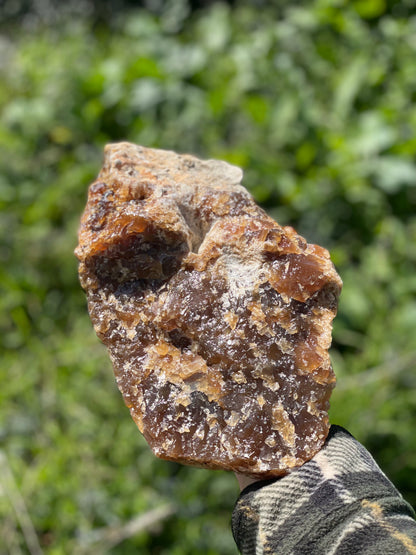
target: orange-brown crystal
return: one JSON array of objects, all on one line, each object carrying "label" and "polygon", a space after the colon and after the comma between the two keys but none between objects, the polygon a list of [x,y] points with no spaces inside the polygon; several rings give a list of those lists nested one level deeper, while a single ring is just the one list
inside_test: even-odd
[{"label": "orange-brown crystal", "polygon": [[108,347],[120,390],[133,418],[157,457],[205,467],[228,469],[255,476],[268,477],[282,474],[311,458],[321,447],[329,430],[328,416],[329,398],[335,383],[328,352],[341,282],[325,249],[309,244],[290,227],[281,227],[259,208],[241,184],[242,170],[220,161],[202,161],[190,156],[121,143],[106,146],[104,165],[96,181],[90,186],[88,202],[82,219],[77,250],[81,283],[87,293],[90,315],[98,335]]}]

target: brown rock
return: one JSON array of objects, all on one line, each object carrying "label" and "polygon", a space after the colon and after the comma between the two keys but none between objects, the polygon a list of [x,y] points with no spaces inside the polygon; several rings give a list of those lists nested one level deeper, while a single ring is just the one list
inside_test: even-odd
[{"label": "brown rock", "polygon": [[309,244],[290,227],[281,227],[260,209],[241,185],[242,170],[220,161],[201,161],[193,157],[121,143],[106,146],[104,167],[90,188],[88,202],[80,225],[78,255],[81,284],[87,293],[89,310],[96,332],[109,349],[119,387],[137,425],[158,457],[193,465],[233,470],[255,476],[269,477],[282,474],[311,458],[321,448],[329,429],[327,410],[335,379],[327,352],[331,341],[331,324],[336,311],[341,282],[324,248]]}]

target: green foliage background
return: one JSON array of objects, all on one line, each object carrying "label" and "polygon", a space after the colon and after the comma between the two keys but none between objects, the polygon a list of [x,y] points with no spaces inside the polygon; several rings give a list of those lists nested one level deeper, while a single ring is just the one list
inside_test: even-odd
[{"label": "green foliage background", "polygon": [[[416,23],[414,3],[379,0],[316,0],[309,2],[238,2],[232,7],[220,2],[192,11],[185,1],[160,3],[155,7],[125,9],[99,25],[91,16],[59,18],[47,24],[29,19],[9,27],[4,18],[0,40],[0,443],[0,541],[10,553],[39,552],[31,534],[32,524],[44,553],[69,553],[236,554],[230,530],[230,516],[238,491],[232,475],[182,467],[155,459],[136,429],[115,386],[110,363],[88,320],[84,295],[79,286],[74,249],[79,218],[85,202],[87,187],[100,168],[104,143],[125,139],[145,145],[223,159],[245,168],[245,185],[279,223],[292,225],[310,241],[327,246],[345,284],[335,325],[332,357],[339,384],[332,397],[331,421],[345,426],[372,451],[379,463],[409,501],[416,505],[416,333],[416,162]],[[106,532],[117,530],[137,515],[168,504],[174,512],[159,524],[117,542],[106,541]]]}]

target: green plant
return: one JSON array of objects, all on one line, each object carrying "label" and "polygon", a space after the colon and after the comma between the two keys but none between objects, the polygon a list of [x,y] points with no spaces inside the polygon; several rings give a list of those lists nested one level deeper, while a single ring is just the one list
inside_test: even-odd
[{"label": "green plant", "polygon": [[416,123],[415,20],[395,13],[393,5],[369,0],[351,3],[316,0],[312,3],[253,6],[244,3],[232,9],[220,2],[198,12],[133,10],[119,13],[110,25],[94,25],[87,19],[76,19],[27,31],[24,27],[5,30],[0,45],[0,241],[1,449],[8,479],[0,501],[1,535],[15,549],[29,544],[24,513],[32,524],[44,551],[53,554],[73,552],[97,553],[111,531],[122,536],[125,524],[137,515],[163,507],[161,521],[113,546],[111,552],[169,554],[236,553],[228,523],[238,488],[229,475],[187,468],[156,460],[137,431],[115,387],[110,364],[89,323],[72,253],[87,187],[99,169],[105,142],[123,140],[228,160],[245,168],[245,184],[279,223],[293,225],[304,236],[329,248],[345,284],[335,325],[332,356],[339,383],[332,400],[331,420],[345,426],[368,446],[407,499],[416,505],[416,442],[413,430],[416,413],[416,338],[415,264],[416,260],[416,142],[413,131]]}]

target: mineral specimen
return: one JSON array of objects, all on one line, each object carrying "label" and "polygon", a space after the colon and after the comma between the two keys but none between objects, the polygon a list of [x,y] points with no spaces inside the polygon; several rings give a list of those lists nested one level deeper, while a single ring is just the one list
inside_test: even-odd
[{"label": "mineral specimen", "polygon": [[108,347],[120,389],[134,419],[155,454],[161,458],[214,469],[227,469],[262,478],[285,474],[290,468],[301,465],[321,448],[329,429],[327,410],[335,379],[327,351],[331,342],[331,327],[342,283],[325,249],[308,243],[290,227],[281,227],[258,206],[240,183],[243,171],[222,161],[202,161],[192,156],[121,143],[106,146],[104,165],[96,181],[90,186],[88,202],[82,219],[77,250],[81,284],[87,293],[90,315],[97,334]]}]

